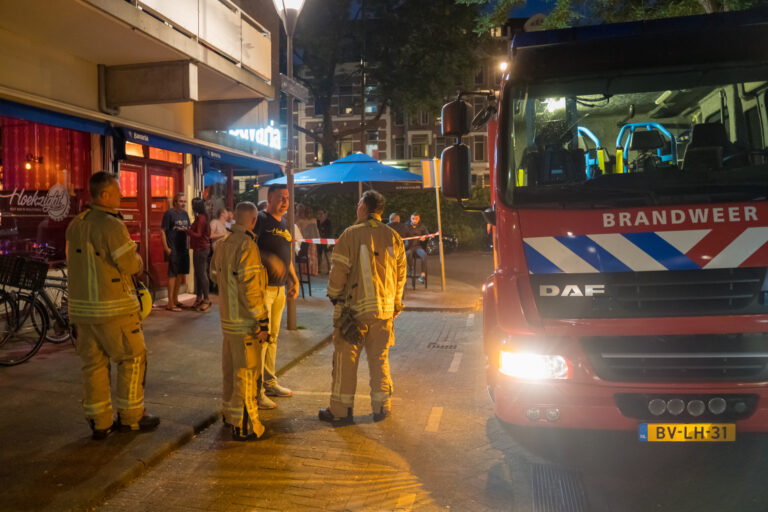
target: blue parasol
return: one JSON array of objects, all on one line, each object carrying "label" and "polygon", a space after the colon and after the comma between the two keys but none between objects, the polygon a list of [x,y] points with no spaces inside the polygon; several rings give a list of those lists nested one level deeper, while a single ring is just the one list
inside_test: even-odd
[{"label": "blue parasol", "polygon": [[[361,153],[356,153],[335,161],[328,165],[323,166],[296,173],[294,177],[294,185],[308,185],[334,183],[355,182],[422,182],[422,176],[394,167],[384,165],[368,155]],[[288,179],[284,176],[266,182],[265,185],[286,184]]]}]

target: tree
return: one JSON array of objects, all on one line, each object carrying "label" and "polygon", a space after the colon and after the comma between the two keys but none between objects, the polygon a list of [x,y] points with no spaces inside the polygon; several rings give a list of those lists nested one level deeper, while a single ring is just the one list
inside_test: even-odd
[{"label": "tree", "polygon": [[[578,25],[623,22],[729,11],[741,10],[762,5],[768,5],[768,0],[551,0],[552,7],[547,16],[542,28],[566,28]],[[476,6],[485,12],[476,21],[475,32],[487,31],[494,26],[503,25],[511,9],[524,5],[526,0],[456,0],[458,4]]]},{"label": "tree", "polygon": [[[298,68],[296,75],[308,88],[314,100],[316,115],[322,115],[321,127],[315,131],[300,127],[295,128],[318,142],[323,147],[323,164],[337,158],[337,143],[344,138],[365,130],[391,107],[406,113],[420,110],[435,111],[447,96],[453,94],[474,76],[478,65],[474,52],[484,39],[473,32],[477,11],[475,6],[458,5],[451,0],[337,0],[309,0],[300,19],[295,38]],[[365,67],[367,79],[374,85],[378,111],[365,122],[345,130],[334,131],[331,102],[341,83],[347,83],[353,74],[360,74],[360,64],[348,71],[350,62],[360,62],[363,44],[365,44]],[[363,22],[366,28],[363,40]]]}]

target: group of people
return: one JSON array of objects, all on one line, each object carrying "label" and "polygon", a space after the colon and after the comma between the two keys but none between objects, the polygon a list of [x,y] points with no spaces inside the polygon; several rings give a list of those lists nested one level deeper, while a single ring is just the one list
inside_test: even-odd
[{"label": "group of people", "polygon": [[194,269],[194,289],[197,297],[191,307],[195,311],[204,312],[210,309],[211,303],[209,296],[211,286],[208,275],[209,263],[212,251],[227,234],[233,220],[233,211],[220,207],[214,219],[210,221],[204,200],[196,197],[192,201],[192,210],[195,218],[191,223],[186,208],[185,193],[176,193],[173,198],[171,207],[164,213],[161,223],[161,240],[168,268],[168,300],[167,309],[174,312],[182,311],[183,304],[179,300],[178,296],[180,285],[179,276],[188,274],[190,270],[189,248],[193,251],[192,261]]},{"label": "group of people", "polygon": [[388,225],[399,234],[401,238],[406,239],[405,244],[406,256],[408,265],[415,269],[417,259],[420,264],[418,281],[422,283],[426,280],[426,260],[427,254],[426,250],[429,233],[427,229],[421,222],[421,215],[417,212],[413,212],[410,217],[410,221],[406,223],[402,223],[399,213],[394,212],[390,214]]},{"label": "group of people", "polygon": [[[177,194],[164,222],[163,245],[169,260],[169,274],[182,275],[185,262],[181,256],[181,236],[192,241],[196,270],[205,252],[205,239],[214,246],[209,275],[219,288],[219,308],[222,330],[223,413],[225,423],[230,426],[233,439],[246,441],[262,438],[266,428],[259,418],[259,410],[278,407],[271,398],[292,396],[293,392],[278,383],[275,366],[278,334],[286,297],[297,298],[300,285],[291,261],[290,247],[293,239],[284,217],[289,207],[288,189],[278,185],[269,188],[267,203],[262,212],[251,201],[237,204],[229,228],[226,210],[209,223],[202,204],[193,200],[194,223],[180,214],[185,205],[183,194]],[[93,439],[104,439],[115,431],[148,431],[157,427],[161,420],[145,411],[143,398],[146,367],[146,349],[132,277],[142,270],[142,261],[119,213],[120,193],[118,180],[106,171],[94,174],[88,184],[92,202],[67,228],[70,316],[78,331],[76,346],[82,361],[85,387],[84,412],[91,426]],[[392,387],[387,351],[394,343],[393,319],[403,310],[402,297],[406,273],[405,249],[399,233],[382,223],[384,196],[374,191],[365,192],[357,205],[357,223],[340,235],[331,258],[328,295],[334,306],[334,349],[330,406],[319,411],[319,419],[336,424],[351,424],[358,362],[362,349],[366,350],[371,376],[371,402],[375,422],[390,416]],[[195,273],[198,306],[208,303],[207,276]],[[109,376],[110,360],[117,366],[117,419],[113,412]],[[175,296],[169,294],[169,307],[178,307]],[[216,225],[217,221],[225,226],[223,231]]]}]

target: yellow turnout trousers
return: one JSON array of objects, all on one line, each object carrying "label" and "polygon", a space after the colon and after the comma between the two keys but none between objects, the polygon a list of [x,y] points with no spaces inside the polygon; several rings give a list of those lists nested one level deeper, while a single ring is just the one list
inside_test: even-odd
[{"label": "yellow turnout trousers", "polygon": [[130,314],[114,317],[105,323],[97,324],[81,323],[77,325],[76,350],[83,363],[82,369],[85,388],[84,410],[87,418],[93,420],[95,429],[107,429],[113,424],[113,412],[110,394],[110,361],[117,365],[117,394],[116,405],[120,419],[123,424],[135,424],[141,419],[144,409],[144,390],[146,366],[146,352],[142,329],[138,314]]},{"label": "yellow turnout trousers", "polygon": [[223,406],[225,422],[240,429],[243,435],[256,434],[259,438],[266,429],[259,419],[256,397],[261,386],[262,372],[262,345],[255,336],[247,334],[233,334],[224,332],[223,336],[222,357],[223,385]]},{"label": "yellow turnout trousers", "polygon": [[355,345],[345,340],[341,335],[337,327],[334,331],[333,338],[334,348],[330,408],[335,417],[347,417],[348,409],[353,407],[357,383],[357,372],[361,351],[365,348],[370,374],[371,402],[373,412],[387,411],[391,410],[391,398],[393,390],[388,357],[389,349],[394,343],[393,319],[357,320],[367,331],[361,344]]}]

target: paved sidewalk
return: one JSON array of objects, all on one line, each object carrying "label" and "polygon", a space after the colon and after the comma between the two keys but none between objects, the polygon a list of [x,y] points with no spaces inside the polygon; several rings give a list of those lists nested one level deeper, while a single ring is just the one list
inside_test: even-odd
[{"label": "paved sidewalk", "polygon": [[[103,442],[93,442],[81,409],[82,391],[79,360],[71,344],[55,345],[45,344],[39,353],[24,365],[0,369],[0,477],[0,510],[83,510],[101,501],[112,491],[143,472],[218,418],[221,405],[221,335],[218,311],[215,306],[208,313],[154,311],[145,322],[145,334],[148,351],[148,368],[145,399],[147,410],[161,417],[162,422],[157,432],[141,434],[115,434]],[[278,369],[280,373],[322,344],[332,330],[330,308],[326,300],[315,298],[297,301],[299,331],[281,330],[278,352]]]},{"label": "paved sidewalk", "polygon": [[[144,472],[219,418],[221,403],[221,335],[218,311],[215,305],[208,313],[199,313],[189,310],[174,313],[157,308],[144,323],[148,353],[148,368],[145,400],[148,411],[162,418],[162,422],[157,432],[144,434],[116,434],[101,442],[92,441],[81,409],[82,391],[80,362],[71,344],[56,345],[46,344],[36,356],[22,365],[0,369],[0,483],[0,510],[85,510],[97,504],[117,489]],[[331,307],[325,292],[327,276],[313,278],[312,297],[297,300],[297,330],[288,332],[283,321],[278,350],[278,371],[279,375],[328,342],[332,330]],[[469,284],[459,279],[449,279],[447,292],[440,291],[439,278],[427,289],[407,290],[405,300],[408,309],[423,311],[460,311],[474,308],[480,296],[479,284]],[[290,387],[291,381],[280,382]]]}]

